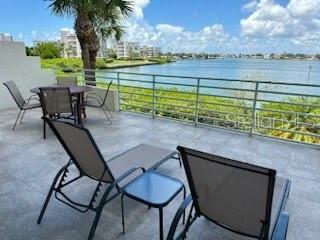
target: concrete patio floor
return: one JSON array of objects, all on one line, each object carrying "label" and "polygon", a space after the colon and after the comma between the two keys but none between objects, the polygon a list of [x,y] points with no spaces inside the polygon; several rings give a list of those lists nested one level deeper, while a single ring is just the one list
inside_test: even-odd
[{"label": "concrete patio floor", "polygon": [[[154,119],[141,115],[125,113],[114,113],[113,125],[109,125],[105,120],[102,112],[89,110],[85,126],[90,130],[106,159],[110,158],[130,148],[142,143],[148,143],[171,149],[175,149],[177,145],[182,145],[251,163],[276,169],[279,175],[289,178],[292,182],[291,190],[286,209],[290,212],[290,219],[287,239],[319,239],[320,233],[320,150],[314,147],[259,137],[250,137],[246,135],[203,127],[196,127],[192,125],[161,119]],[[41,225],[36,224],[36,220],[55,174],[68,159],[64,151],[50,131],[46,140],[42,140],[42,131],[41,110],[33,110],[26,113],[24,121],[13,132],[11,128],[17,113],[17,109],[11,109],[0,113],[0,240],[15,239],[66,239],[71,240],[86,239],[94,216],[92,213],[81,214],[62,204],[53,198],[49,204]],[[120,199],[117,198],[105,207],[94,239],[158,239],[158,211],[154,209],[149,210],[146,206],[128,199],[125,200],[127,234],[122,234],[121,222]],[[188,239],[243,239],[220,228],[202,218],[197,221],[188,235]],[[172,160],[160,167],[159,171],[169,174],[185,181],[184,171],[179,166],[176,160]],[[164,209],[166,235],[174,214],[182,200],[182,196],[178,196],[175,200]],[[73,193],[80,199],[84,199],[93,187],[89,182],[84,182],[72,189]]]}]

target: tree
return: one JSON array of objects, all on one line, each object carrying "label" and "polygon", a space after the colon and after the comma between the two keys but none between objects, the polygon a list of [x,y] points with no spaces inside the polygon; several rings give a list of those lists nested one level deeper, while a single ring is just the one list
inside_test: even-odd
[{"label": "tree", "polygon": [[53,43],[49,42],[47,43],[43,43],[37,44],[34,50],[35,53],[39,55],[42,59],[49,59],[61,57],[61,54],[62,48],[60,44],[52,42]]},{"label": "tree", "polygon": [[129,0],[50,0],[51,2],[50,7],[54,15],[61,16],[73,16],[75,20],[74,23],[74,28],[81,47],[84,69],[90,70],[85,72],[87,84],[95,85],[95,75],[94,71],[90,71],[96,69],[96,59],[100,46],[100,37],[105,38],[109,36],[113,36],[119,41],[124,32],[124,28],[120,25],[122,18],[129,17],[133,10],[132,2]]}]

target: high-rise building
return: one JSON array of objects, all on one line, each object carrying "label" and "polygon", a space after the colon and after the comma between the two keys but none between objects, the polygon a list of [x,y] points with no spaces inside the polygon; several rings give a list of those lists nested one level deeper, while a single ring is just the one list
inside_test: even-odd
[{"label": "high-rise building", "polygon": [[80,58],[81,56],[81,49],[80,44],[75,33],[73,31],[64,29],[60,31],[61,42],[63,45],[64,50],[63,51],[63,57],[70,58]]},{"label": "high-rise building", "polygon": [[141,57],[156,57],[160,56],[161,49],[158,47],[146,46],[140,47],[139,43],[135,42],[129,42],[123,41],[125,42],[118,42],[115,47],[117,57],[122,58]]},{"label": "high-rise building", "polygon": [[122,58],[136,57],[140,57],[141,51],[139,43],[135,42],[119,41],[116,45],[116,51],[117,57]]},{"label": "high-rise building", "polygon": [[13,40],[11,35],[6,33],[0,33],[0,41],[5,42],[12,42]]}]

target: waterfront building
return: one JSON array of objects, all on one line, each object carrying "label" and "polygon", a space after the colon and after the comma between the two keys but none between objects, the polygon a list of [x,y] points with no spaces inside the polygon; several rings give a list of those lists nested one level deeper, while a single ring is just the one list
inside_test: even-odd
[{"label": "waterfront building", "polygon": [[0,42],[12,42],[13,40],[11,35],[6,33],[0,33]]},{"label": "waterfront building", "polygon": [[75,33],[73,31],[64,29],[60,31],[61,44],[62,43],[64,47],[63,52],[63,57],[68,58],[80,58],[81,56],[81,49],[80,44]]},{"label": "waterfront building", "polygon": [[136,57],[140,57],[141,53],[140,47],[139,43],[136,42],[120,41],[118,42],[117,42],[115,47],[116,53],[118,58],[123,58]]}]

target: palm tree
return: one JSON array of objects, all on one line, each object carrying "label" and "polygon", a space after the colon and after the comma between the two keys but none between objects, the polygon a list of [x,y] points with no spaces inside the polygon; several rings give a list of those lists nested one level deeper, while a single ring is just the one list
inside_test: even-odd
[{"label": "palm tree", "polygon": [[90,71],[96,69],[96,57],[100,47],[100,43],[99,39],[100,37],[104,38],[112,35],[119,41],[124,32],[124,28],[121,26],[121,22],[124,18],[129,17],[133,10],[133,6],[131,0],[48,0],[52,3],[49,5],[54,15],[61,16],[73,16],[75,19],[74,28],[81,47],[83,64],[85,70],[86,82],[89,84],[95,85],[95,75],[94,71]]}]

